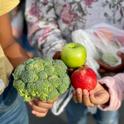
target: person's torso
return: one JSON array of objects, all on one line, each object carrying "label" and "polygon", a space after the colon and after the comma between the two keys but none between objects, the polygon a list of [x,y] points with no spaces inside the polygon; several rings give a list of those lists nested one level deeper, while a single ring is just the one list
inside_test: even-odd
[{"label": "person's torso", "polygon": [[[116,26],[119,28],[124,28],[124,17],[123,19],[124,13],[124,0],[119,0],[121,1],[115,0],[46,0],[37,0],[37,3],[42,12],[42,15],[47,19],[51,21],[51,19],[54,18],[55,18],[60,29],[62,33],[65,38],[69,37],[72,31],[79,29],[83,29],[88,28],[95,25],[95,24],[104,23],[108,23]],[[42,10],[42,5],[40,4],[44,4],[45,8],[47,9],[47,13]],[[55,15],[52,15],[53,11],[53,7],[54,9]],[[48,19],[48,18],[52,18],[50,19]]]}]

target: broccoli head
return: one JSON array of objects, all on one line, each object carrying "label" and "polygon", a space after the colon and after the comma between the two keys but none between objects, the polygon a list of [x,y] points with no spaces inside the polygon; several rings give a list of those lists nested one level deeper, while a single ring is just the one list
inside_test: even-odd
[{"label": "broccoli head", "polygon": [[43,101],[50,101],[54,100],[59,96],[65,92],[69,87],[70,83],[70,79],[67,73],[67,68],[63,61],[59,60],[55,60],[48,58],[42,59],[38,57],[36,57],[28,60],[22,64],[18,66],[15,70],[13,74],[14,80],[13,86],[14,84],[14,86],[22,97],[23,97],[25,101],[29,101],[34,99],[37,98]]}]

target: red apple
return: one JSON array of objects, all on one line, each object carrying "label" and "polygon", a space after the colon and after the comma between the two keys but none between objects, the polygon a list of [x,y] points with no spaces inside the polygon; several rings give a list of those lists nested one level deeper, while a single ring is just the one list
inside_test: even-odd
[{"label": "red apple", "polygon": [[75,89],[79,88],[83,89],[87,89],[89,91],[95,88],[95,87],[97,83],[97,78],[96,74],[92,69],[88,67],[83,67],[85,68],[80,68],[75,70],[72,74],[71,77],[71,81],[72,85]]}]

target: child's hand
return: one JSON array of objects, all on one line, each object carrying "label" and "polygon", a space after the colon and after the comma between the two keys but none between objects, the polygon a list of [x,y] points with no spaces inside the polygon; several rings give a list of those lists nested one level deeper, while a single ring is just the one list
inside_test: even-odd
[{"label": "child's hand", "polygon": [[109,100],[109,94],[107,90],[101,85],[98,83],[97,84],[97,85],[95,89],[91,91],[88,92],[87,90],[83,90],[83,92],[81,89],[77,89],[74,94],[73,97],[77,102],[82,103],[87,106],[90,107],[92,107],[96,105],[102,105],[106,104]]},{"label": "child's hand", "polygon": [[47,103],[49,102],[43,102],[39,100],[35,100],[30,102],[29,103],[32,108],[32,114],[33,114],[38,117],[45,117],[47,114],[50,108],[51,109],[53,105],[53,102],[49,103],[51,102]]}]

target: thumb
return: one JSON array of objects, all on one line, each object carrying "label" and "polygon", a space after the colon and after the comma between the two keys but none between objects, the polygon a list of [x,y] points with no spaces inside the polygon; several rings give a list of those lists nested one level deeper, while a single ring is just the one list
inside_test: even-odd
[{"label": "thumb", "polygon": [[98,105],[102,105],[108,102],[109,101],[109,97],[110,97],[108,92],[104,90],[100,90],[100,91],[96,93],[93,91],[90,92],[90,99],[94,104]]}]

